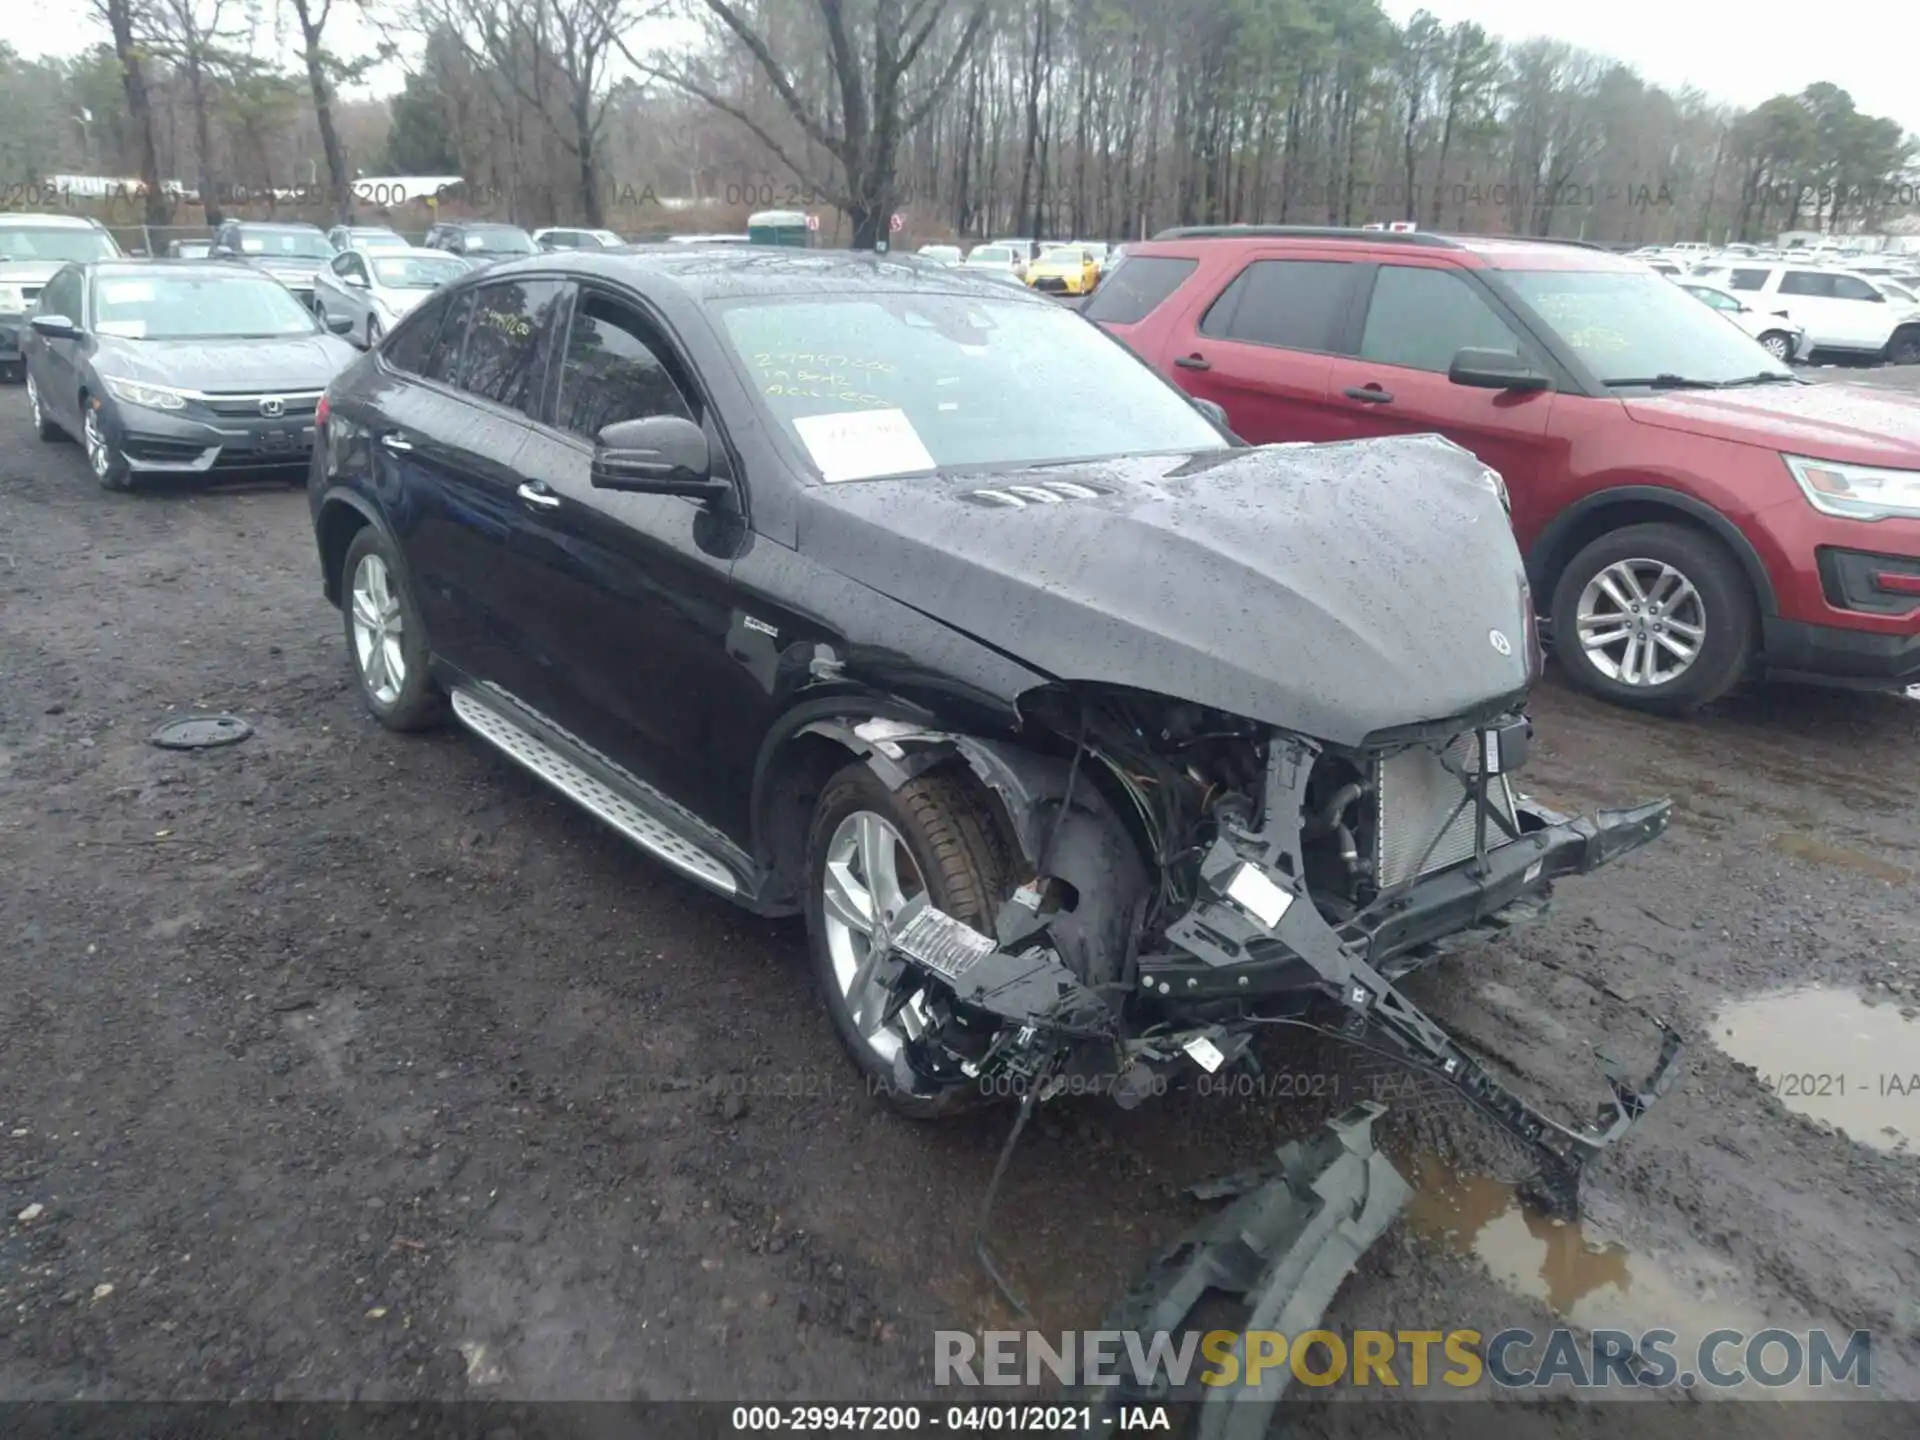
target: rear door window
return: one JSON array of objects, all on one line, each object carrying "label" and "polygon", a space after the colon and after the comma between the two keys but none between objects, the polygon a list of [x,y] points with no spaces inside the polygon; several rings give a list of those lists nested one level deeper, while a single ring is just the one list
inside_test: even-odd
[{"label": "rear door window", "polygon": [[498,283],[480,287],[475,293],[465,350],[454,374],[454,383],[470,393],[506,407],[530,414],[540,391],[540,352],[556,306],[568,287],[560,281],[533,279]]},{"label": "rear door window", "polygon": [[1522,343],[1509,326],[1462,276],[1443,268],[1383,265],[1378,271],[1359,350],[1361,358],[1383,364],[1441,373],[1449,371],[1454,354],[1463,347],[1518,352]]},{"label": "rear door window", "polygon": [[1207,311],[1200,324],[1200,333],[1209,337],[1304,351],[1335,352],[1351,297],[1351,285],[1360,268],[1350,262],[1309,260],[1260,260],[1248,265]]},{"label": "rear door window", "polygon": [[1097,322],[1132,324],[1142,321],[1175,291],[1197,268],[1197,260],[1177,257],[1127,256],[1109,268],[1082,311],[1084,317]]},{"label": "rear door window", "polygon": [[1849,275],[1836,275],[1831,277],[1833,297],[1837,299],[1873,301],[1884,300],[1884,296],[1865,280]]},{"label": "rear door window", "polygon": [[470,289],[461,291],[455,297],[435,338],[416,373],[425,378],[451,384],[463,349],[472,312],[475,292]]},{"label": "rear door window", "polygon": [[1782,275],[1778,288],[1779,294],[1818,298],[1831,298],[1834,294],[1833,283],[1835,276],[1812,271],[1790,270]]}]

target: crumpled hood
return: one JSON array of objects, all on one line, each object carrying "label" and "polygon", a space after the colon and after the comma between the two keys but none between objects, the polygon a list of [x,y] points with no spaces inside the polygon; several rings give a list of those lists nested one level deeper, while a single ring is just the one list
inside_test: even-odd
[{"label": "crumpled hood", "polygon": [[[1323,740],[1352,745],[1378,730],[1457,715],[1524,691],[1528,683],[1524,568],[1506,516],[1475,457],[1435,435],[1325,445],[1260,447],[1188,457],[1147,457],[1008,473],[844,483],[808,489],[797,536],[802,553],[1059,679],[1109,682],[1201,703]],[[977,498],[981,489],[1059,485],[1096,487],[1098,495],[1010,506]]]},{"label": "crumpled hood", "polygon": [[1856,384],[1772,384],[1719,391],[1673,391],[1624,401],[1628,414],[1640,424],[1724,439],[1808,457],[1903,468],[1920,468],[1920,396]]},{"label": "crumpled hood", "polygon": [[301,392],[321,390],[361,352],[337,336],[317,334],[280,339],[209,341],[198,340],[146,341],[102,336],[94,364],[102,374],[209,392]]}]

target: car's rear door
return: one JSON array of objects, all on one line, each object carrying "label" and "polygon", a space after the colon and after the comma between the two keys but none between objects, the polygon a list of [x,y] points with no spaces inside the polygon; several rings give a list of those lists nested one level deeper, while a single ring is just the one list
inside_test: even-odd
[{"label": "car's rear door", "polygon": [[1409,257],[1407,261],[1371,265],[1362,272],[1364,312],[1355,356],[1334,358],[1330,368],[1331,403],[1344,409],[1352,434],[1372,436],[1436,432],[1472,451],[1507,479],[1517,511],[1526,506],[1556,464],[1548,424],[1555,398],[1552,390],[1500,391],[1454,384],[1447,378],[1455,354],[1466,347],[1515,353],[1537,370],[1550,370],[1550,362],[1519,320],[1468,269],[1432,259]]},{"label": "car's rear door", "polygon": [[[526,597],[515,591],[507,562],[509,537],[523,511],[514,494],[521,481],[514,467],[526,437],[525,397],[539,386],[540,323],[564,291],[558,280],[528,280],[454,291],[433,344],[420,357],[414,378],[380,395],[379,433],[373,437],[373,455],[399,496],[388,507],[402,538],[418,604],[436,653],[473,677],[514,684],[523,651],[517,634]],[[382,360],[406,364],[414,352],[397,344]]]},{"label": "car's rear door", "polygon": [[745,530],[742,518],[688,497],[596,490],[589,480],[595,436],[610,423],[670,414],[696,420],[707,429],[720,476],[728,476],[727,454],[698,378],[664,326],[636,295],[584,281],[574,294],[543,419],[532,429],[519,466],[539,495],[516,525],[514,566],[527,578],[526,635],[539,680],[521,699],[642,780],[744,843],[751,756],[765,722],[765,695],[729,652],[734,613],[730,571]]},{"label": "car's rear door", "polygon": [[1164,371],[1189,394],[1221,404],[1235,433],[1254,444],[1348,439],[1344,412],[1329,401],[1328,381],[1333,356],[1349,343],[1356,282],[1364,267],[1339,257],[1251,250],[1241,264],[1215,272],[1214,283],[1184,296],[1180,311],[1170,316],[1160,351]]}]

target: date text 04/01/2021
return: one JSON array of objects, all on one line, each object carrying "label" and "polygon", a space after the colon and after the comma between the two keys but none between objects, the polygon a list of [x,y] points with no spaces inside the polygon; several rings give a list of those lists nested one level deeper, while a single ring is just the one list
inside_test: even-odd
[{"label": "date text 04/01/2021", "polygon": [[1129,1405],[1098,1413],[1089,1405],[999,1405],[965,1404],[945,1406],[893,1405],[800,1405],[745,1405],[733,1407],[729,1425],[734,1432],[778,1435],[856,1433],[889,1435],[1003,1433],[1083,1435],[1096,1428],[1118,1434],[1172,1432],[1174,1421],[1168,1406]]}]

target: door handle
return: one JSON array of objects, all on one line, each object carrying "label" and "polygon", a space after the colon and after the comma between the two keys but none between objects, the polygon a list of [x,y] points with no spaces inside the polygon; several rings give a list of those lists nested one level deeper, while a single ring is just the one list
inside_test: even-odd
[{"label": "door handle", "polygon": [[553,509],[561,504],[561,497],[551,492],[538,482],[526,482],[519,486],[515,494],[522,500],[543,509]]},{"label": "door handle", "polygon": [[382,435],[380,443],[389,450],[398,453],[407,453],[413,450],[413,444],[395,431]]},{"label": "door handle", "polygon": [[1176,358],[1173,363],[1178,367],[1203,371],[1211,369],[1211,363],[1198,353]]},{"label": "door handle", "polygon": [[1348,387],[1343,392],[1346,397],[1359,402],[1373,404],[1393,404],[1394,396],[1376,384],[1363,387]]}]

